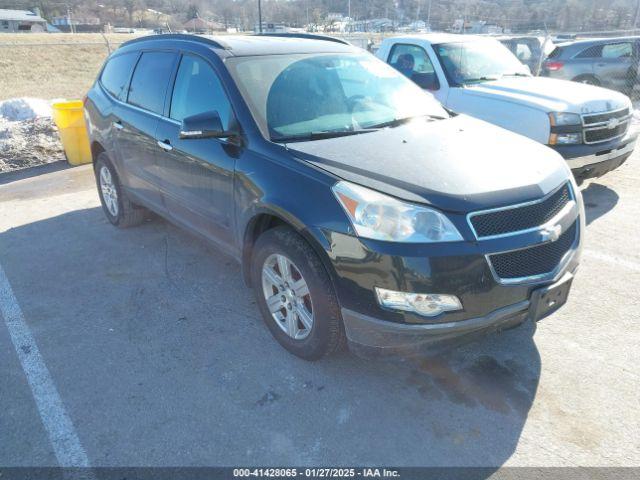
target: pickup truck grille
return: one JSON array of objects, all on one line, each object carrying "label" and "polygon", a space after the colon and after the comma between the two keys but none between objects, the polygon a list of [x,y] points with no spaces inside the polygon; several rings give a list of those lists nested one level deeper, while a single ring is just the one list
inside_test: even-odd
[{"label": "pickup truck grille", "polygon": [[489,255],[489,260],[496,275],[504,280],[511,280],[550,274],[556,269],[564,257],[571,249],[575,242],[578,229],[576,220],[556,241],[508,252]]},{"label": "pickup truck grille", "polygon": [[624,135],[628,129],[631,117],[629,110],[630,109],[626,108],[621,110],[596,114],[582,115],[583,125],[584,143],[591,144],[605,142]]},{"label": "pickup truck grille", "polygon": [[517,232],[543,225],[557,215],[572,198],[568,182],[546,197],[539,201],[509,208],[486,212],[472,213],[469,218],[471,224],[478,239]]}]

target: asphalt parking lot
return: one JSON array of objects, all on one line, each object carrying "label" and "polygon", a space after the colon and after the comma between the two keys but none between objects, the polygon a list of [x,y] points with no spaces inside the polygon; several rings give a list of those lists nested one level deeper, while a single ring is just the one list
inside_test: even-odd
[{"label": "asphalt parking lot", "polygon": [[[483,339],[439,357],[408,358],[403,361],[363,360],[347,353],[313,364],[292,357],[271,338],[234,261],[159,218],[128,231],[112,228],[102,213],[89,166],[53,171],[49,168],[0,177],[0,264],[6,278],[3,301],[16,300],[13,306],[4,305],[5,322],[0,322],[0,455],[1,466],[55,466],[69,442],[92,466],[308,465],[475,466],[637,466],[640,462],[640,247],[640,153],[636,153],[622,168],[584,187],[588,227],[585,252],[567,307],[540,323],[534,336],[531,325]],[[9,315],[17,315],[30,334],[14,345]],[[29,368],[49,377],[27,382]]]}]

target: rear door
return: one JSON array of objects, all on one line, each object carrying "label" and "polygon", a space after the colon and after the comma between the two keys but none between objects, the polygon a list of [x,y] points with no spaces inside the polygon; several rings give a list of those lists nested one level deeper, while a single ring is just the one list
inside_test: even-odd
[{"label": "rear door", "polygon": [[173,87],[168,118],[160,119],[155,140],[164,147],[158,156],[158,165],[165,202],[171,216],[177,221],[219,243],[222,247],[232,245],[233,187],[235,161],[242,152],[242,148],[230,144],[224,139],[180,139],[181,122],[184,118],[206,112],[217,111],[225,130],[238,130],[234,114],[227,94],[214,67],[206,60],[198,55],[185,53],[181,58]]},{"label": "rear door", "polygon": [[144,51],[139,58],[131,79],[125,106],[121,105],[116,113],[118,127],[118,149],[122,167],[121,180],[131,192],[149,206],[162,210],[162,205],[156,159],[159,148],[155,138],[158,122],[166,107],[167,91],[178,57],[177,52],[163,51]]},{"label": "rear door", "polygon": [[101,115],[101,123],[95,126],[100,129],[105,142],[104,146],[110,158],[116,165],[116,170],[120,170],[121,161],[118,146],[118,138],[121,127],[119,116],[121,109],[121,102],[126,101],[127,91],[131,75],[139,57],[139,52],[129,52],[112,55],[101,72],[99,83],[106,95],[94,96],[89,93]]}]

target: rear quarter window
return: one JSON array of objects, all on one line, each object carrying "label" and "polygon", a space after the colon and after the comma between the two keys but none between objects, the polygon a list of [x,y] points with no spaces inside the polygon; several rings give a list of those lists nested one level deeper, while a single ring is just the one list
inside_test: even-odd
[{"label": "rear quarter window", "polygon": [[548,54],[547,58],[558,58],[562,53],[563,49],[560,47],[556,47]]},{"label": "rear quarter window", "polygon": [[102,85],[110,94],[120,99],[126,86],[137,58],[137,53],[127,53],[112,57],[105,66],[102,72],[100,79]]},{"label": "rear quarter window", "polygon": [[128,99],[129,104],[139,107],[157,114],[162,114],[164,109],[164,102],[167,89],[173,70],[175,62],[177,58],[177,54],[172,52],[144,52],[141,57],[134,71],[129,90]]}]

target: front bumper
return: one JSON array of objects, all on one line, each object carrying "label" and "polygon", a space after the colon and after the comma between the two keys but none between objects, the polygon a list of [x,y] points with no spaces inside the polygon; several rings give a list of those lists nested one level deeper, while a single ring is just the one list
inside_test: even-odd
[{"label": "front bumper", "polygon": [[526,300],[516,304],[498,309],[483,317],[478,317],[456,322],[450,322],[438,324],[398,324],[363,315],[348,309],[342,309],[343,321],[350,349],[356,353],[367,355],[403,354],[421,351],[425,347],[431,352],[439,348],[449,348],[490,332],[504,330],[515,327],[525,322],[529,317],[529,310],[530,302]]},{"label": "front bumper", "polygon": [[[426,347],[430,352],[455,345],[479,334],[510,328],[525,322],[529,317],[532,295],[537,289],[554,284],[577,270],[579,264],[584,228],[584,210],[578,192],[576,217],[569,216],[560,222],[578,222],[578,233],[574,245],[560,263],[558,268],[544,278],[532,278],[511,284],[496,276],[487,258],[494,253],[532,247],[540,241],[539,232],[527,232],[495,238],[444,244],[403,244],[369,240],[336,232],[324,231],[331,272],[341,309],[345,330],[351,349],[358,353],[402,353]],[[464,309],[445,313],[432,317],[424,317],[415,313],[387,309],[379,304],[374,292],[376,287],[402,292],[456,295],[461,302]],[[450,218],[466,239],[473,235],[463,214],[460,218],[452,214]]]},{"label": "front bumper", "polygon": [[632,127],[624,137],[600,144],[592,145],[566,145],[552,147],[564,157],[578,182],[580,182],[587,179],[599,177],[610,171],[614,170],[624,163],[634,150],[639,131]]}]

